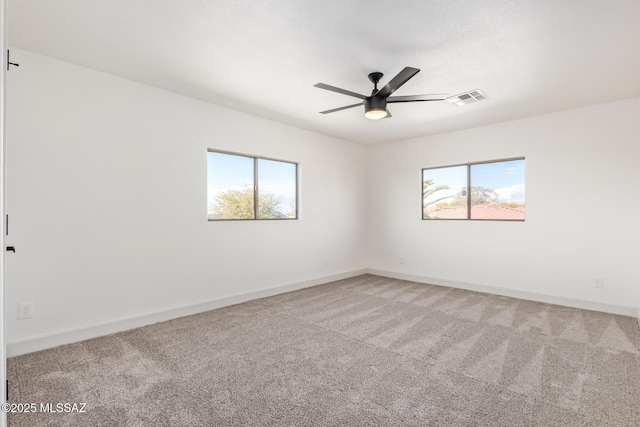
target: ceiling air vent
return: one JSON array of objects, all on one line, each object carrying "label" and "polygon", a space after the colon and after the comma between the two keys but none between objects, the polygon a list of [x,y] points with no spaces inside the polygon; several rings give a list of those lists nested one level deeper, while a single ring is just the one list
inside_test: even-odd
[{"label": "ceiling air vent", "polygon": [[488,99],[488,98],[481,90],[477,89],[471,91],[460,94],[446,98],[446,100],[458,106],[461,106],[469,104],[474,103]]}]

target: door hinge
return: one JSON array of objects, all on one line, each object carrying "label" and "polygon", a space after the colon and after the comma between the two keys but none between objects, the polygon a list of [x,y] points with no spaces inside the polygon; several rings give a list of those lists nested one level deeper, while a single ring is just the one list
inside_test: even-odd
[{"label": "door hinge", "polygon": [[19,64],[11,62],[10,61],[10,51],[11,50],[7,49],[7,71],[9,71],[11,65],[18,67],[19,67]]}]

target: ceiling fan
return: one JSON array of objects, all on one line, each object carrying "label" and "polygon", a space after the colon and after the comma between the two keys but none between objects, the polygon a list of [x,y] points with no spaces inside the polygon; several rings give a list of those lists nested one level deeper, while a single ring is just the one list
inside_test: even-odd
[{"label": "ceiling fan", "polygon": [[391,117],[391,113],[387,109],[387,103],[413,102],[434,101],[442,101],[447,98],[433,98],[436,96],[447,95],[446,93],[438,94],[401,96],[390,96],[397,90],[420,71],[418,68],[406,67],[388,82],[385,86],[378,90],[377,85],[384,74],[380,72],[373,72],[368,75],[369,80],[374,84],[374,88],[370,96],[367,96],[333,86],[322,83],[318,83],[313,86],[327,90],[362,99],[360,103],[350,105],[319,112],[322,114],[327,114],[359,106],[364,104],[365,110],[365,117],[375,120]]}]

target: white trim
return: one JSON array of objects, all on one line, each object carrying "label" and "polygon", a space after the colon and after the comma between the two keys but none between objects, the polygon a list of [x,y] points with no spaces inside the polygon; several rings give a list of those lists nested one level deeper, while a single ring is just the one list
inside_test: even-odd
[{"label": "white trim", "polygon": [[408,274],[383,270],[367,268],[367,273],[391,278],[463,289],[528,300],[578,308],[603,312],[628,316],[636,317],[640,314],[637,309],[632,306],[627,306],[603,303],[595,301],[585,300],[548,294],[544,294],[499,287],[468,283]]},{"label": "white trim", "polygon": [[215,309],[305,288],[361,275],[366,273],[365,268],[290,284],[237,295],[229,297],[221,298],[162,311],[153,312],[114,320],[108,322],[85,326],[13,341],[7,343],[7,355],[11,357],[42,350],[128,330],[164,321],[208,311]]},{"label": "white trim", "polygon": [[[6,170],[5,133],[6,101],[5,101],[7,53],[7,21],[7,4],[5,0],[0,0],[0,26],[3,28],[0,31],[0,58],[2,58],[0,74],[0,225],[0,250],[3,252],[0,255],[0,402],[4,403],[6,399],[6,389],[5,384],[6,378],[6,360],[7,354],[5,328],[5,282],[4,278],[5,274],[5,269],[4,258],[6,253],[5,248],[5,216],[6,212],[5,205],[5,184]],[[4,427],[7,422],[5,411],[0,411],[0,427]]]},{"label": "white trim", "polygon": [[494,294],[535,301],[629,316],[637,317],[640,326],[640,310],[631,306],[623,306],[546,294],[542,294],[505,288],[468,283],[408,274],[383,270],[366,268],[332,275],[228,297],[216,299],[162,311],[153,312],[80,327],[13,341],[7,343],[7,356],[11,357],[111,334],[198,313],[301,289],[364,274],[369,274],[398,279],[444,286]]}]

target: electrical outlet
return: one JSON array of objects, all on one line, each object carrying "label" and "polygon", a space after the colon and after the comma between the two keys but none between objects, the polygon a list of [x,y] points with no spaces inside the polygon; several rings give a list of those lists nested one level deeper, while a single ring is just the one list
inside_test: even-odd
[{"label": "electrical outlet", "polygon": [[323,263],[324,267],[328,267],[329,265],[329,261],[326,259],[324,259]]},{"label": "electrical outlet", "polygon": [[31,303],[22,303],[18,305],[18,319],[27,319],[32,317],[33,311],[33,304]]},{"label": "electrical outlet", "polygon": [[603,277],[598,277],[595,279],[594,286],[596,288],[603,288]]},{"label": "electrical outlet", "polygon": [[401,264],[405,264],[405,257],[400,257],[399,262]]}]

